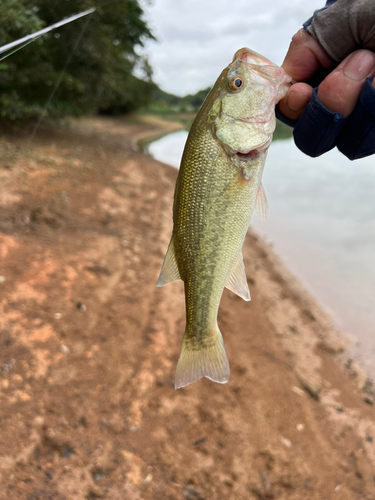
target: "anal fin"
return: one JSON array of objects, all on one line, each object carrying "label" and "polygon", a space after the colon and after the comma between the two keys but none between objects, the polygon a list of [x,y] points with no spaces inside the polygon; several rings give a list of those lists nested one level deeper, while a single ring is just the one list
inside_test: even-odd
[{"label": "anal fin", "polygon": [[227,288],[242,298],[246,301],[251,301],[250,296],[243,259],[242,252],[240,252],[225,285],[226,289]]},{"label": "anal fin", "polygon": [[264,221],[268,220],[267,219],[268,211],[268,202],[265,191],[263,187],[262,183],[261,183],[258,189],[255,202],[255,213]]},{"label": "anal fin", "polygon": [[157,282],[155,287],[161,287],[171,282],[181,279],[180,273],[178,269],[175,253],[173,234],[166,254],[164,260],[162,268]]}]

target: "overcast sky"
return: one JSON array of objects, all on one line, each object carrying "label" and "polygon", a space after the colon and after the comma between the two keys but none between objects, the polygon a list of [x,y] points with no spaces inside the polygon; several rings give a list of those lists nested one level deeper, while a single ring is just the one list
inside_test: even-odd
[{"label": "overcast sky", "polygon": [[213,84],[220,73],[231,61],[234,53],[241,47],[246,46],[262,54],[277,64],[281,64],[283,60],[292,36],[312,14],[314,10],[324,6],[325,0],[246,0],[153,0],[151,4],[143,2],[147,21],[159,43],[148,43],[145,49],[154,71],[154,80],[165,91],[179,95],[196,92]]}]

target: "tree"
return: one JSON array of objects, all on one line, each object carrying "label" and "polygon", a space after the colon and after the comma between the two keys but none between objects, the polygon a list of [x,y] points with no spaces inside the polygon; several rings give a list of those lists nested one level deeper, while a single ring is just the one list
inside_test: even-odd
[{"label": "tree", "polygon": [[[5,43],[95,5],[97,10],[89,19],[83,18],[47,35],[11,56],[0,64],[0,115],[12,118],[36,114],[44,104],[60,74],[64,71],[62,79],[49,109],[54,113],[72,113],[76,114],[101,112],[126,112],[145,104],[150,97],[154,87],[148,62],[137,53],[137,48],[143,45],[145,40],[154,38],[143,17],[143,11],[138,0],[77,0],[73,2],[66,0],[7,0],[0,2],[0,42]],[[145,75],[142,80],[134,76],[135,67],[145,67]],[[72,57],[67,68],[65,63]],[[79,36],[80,42],[76,47]]]}]

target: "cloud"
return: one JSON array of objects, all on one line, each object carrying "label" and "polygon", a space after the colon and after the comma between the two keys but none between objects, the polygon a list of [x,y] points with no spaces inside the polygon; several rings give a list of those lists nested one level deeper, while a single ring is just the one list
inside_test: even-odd
[{"label": "cloud", "polygon": [[256,0],[185,0],[156,0],[153,4],[144,6],[147,21],[160,42],[147,42],[145,49],[154,70],[154,80],[166,91],[180,95],[192,93],[213,84],[223,68],[228,65],[237,49],[247,46],[279,64],[283,61],[292,36],[312,14],[314,10],[323,6],[324,0],[313,0],[307,3],[303,0],[271,0],[260,2]]}]

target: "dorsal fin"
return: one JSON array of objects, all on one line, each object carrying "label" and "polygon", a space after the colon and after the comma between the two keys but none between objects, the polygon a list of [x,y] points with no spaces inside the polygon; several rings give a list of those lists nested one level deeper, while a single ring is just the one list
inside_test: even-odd
[{"label": "dorsal fin", "polygon": [[173,281],[181,279],[180,273],[178,269],[175,253],[173,234],[166,254],[164,260],[162,268],[157,282],[155,287],[161,287]]},{"label": "dorsal fin", "polygon": [[237,259],[232,269],[228,279],[225,285],[227,288],[242,298],[246,301],[250,301],[250,294],[247,281],[243,260],[242,252],[240,251]]},{"label": "dorsal fin", "polygon": [[255,212],[262,220],[266,221],[268,212],[268,203],[265,191],[264,190],[262,183],[261,183],[258,189],[255,202]]}]

